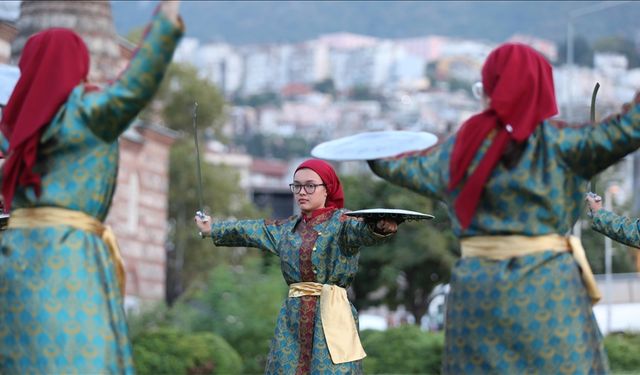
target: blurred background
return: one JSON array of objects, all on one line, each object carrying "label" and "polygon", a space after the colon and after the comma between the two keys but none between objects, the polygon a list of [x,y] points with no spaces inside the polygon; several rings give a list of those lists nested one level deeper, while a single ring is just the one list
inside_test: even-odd
[{"label": "blurred background", "polygon": [[[278,259],[255,249],[217,247],[198,237],[192,218],[198,206],[192,114],[194,101],[199,102],[197,121],[203,165],[204,199],[209,213],[216,218],[287,217],[296,213],[289,186],[294,167],[320,142],[364,131],[389,130],[427,131],[445,138],[481,107],[470,90],[488,53],[500,43],[510,41],[530,44],[553,63],[560,120],[588,122],[593,86],[601,83],[595,112],[598,120],[619,109],[640,87],[640,3],[628,1],[589,2],[501,1],[448,2],[182,1],[181,10],[187,29],[167,76],[154,101],[122,137],[118,185],[108,222],[114,227],[125,259],[128,283],[125,303],[130,323],[136,366],[140,374],[193,374],[262,373],[276,317],[288,290],[280,275]],[[362,162],[335,163],[345,188],[348,209],[382,207],[410,209],[435,214],[435,221],[403,224],[402,233],[389,244],[362,250],[359,275],[349,293],[360,314],[366,373],[439,373],[443,339],[442,332],[449,271],[460,253],[444,208],[436,202],[378,180]],[[73,28],[86,40],[92,56],[91,80],[106,85],[125,68],[157,3],[145,1],[4,1],[0,3],[0,107],[5,104],[20,73],[16,66],[25,40],[35,32],[52,26]],[[591,230],[586,215],[573,229],[582,239],[605,299],[593,309],[603,333],[614,373],[640,373],[640,283],[638,250],[612,243]],[[593,180],[593,188],[617,212],[638,218],[640,210],[640,158],[636,152]]]}]

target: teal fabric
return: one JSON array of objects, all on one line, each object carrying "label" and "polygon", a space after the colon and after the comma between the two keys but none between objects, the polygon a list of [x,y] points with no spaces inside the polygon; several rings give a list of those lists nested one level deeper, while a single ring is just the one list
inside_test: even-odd
[{"label": "teal fabric", "polygon": [[[283,276],[287,285],[303,281],[312,281],[348,288],[352,283],[357,272],[360,247],[374,245],[385,241],[390,237],[377,234],[365,223],[345,215],[345,209],[331,211],[311,220],[308,225],[296,216],[283,220],[250,220],[218,222],[212,224],[212,235],[214,243],[218,246],[240,246],[255,247],[279,256]],[[269,374],[290,374],[299,373],[322,374],[353,374],[362,372],[361,360],[336,365],[332,363],[326,344],[320,318],[320,306],[315,295],[301,298],[286,298],[279,313],[265,372]],[[306,359],[299,349],[303,340],[312,341],[310,357]],[[352,312],[357,323],[357,312],[352,305]]]},{"label": "teal fabric", "polygon": [[[8,229],[0,234],[0,374],[111,374],[134,373],[121,295],[115,275],[115,268],[104,242],[94,234],[62,225],[30,229]],[[37,198],[32,189],[18,188],[12,209],[52,206],[81,211],[103,221],[108,212],[116,182],[118,163],[118,138],[141,109],[149,102],[157,88],[169,63],[182,31],[163,15],[159,14],[154,17],[148,34],[123,75],[114,83],[100,91],[86,92],[81,84],[73,90],[68,100],[42,135],[36,167],[42,178],[42,194]],[[5,149],[6,140],[1,136]]]},{"label": "teal fabric", "polygon": [[[447,307],[443,373],[450,374],[498,373],[503,374],[536,373],[598,374],[608,372],[607,358],[587,294],[581,283],[579,269],[568,253],[541,252],[537,254],[496,261],[473,258],[459,259],[453,269]],[[573,127],[553,122],[544,122],[532,134],[517,165],[510,170],[501,163],[496,167],[486,185],[477,210],[469,228],[463,231],[453,211],[454,202],[460,191],[460,187],[448,191],[449,162],[456,135],[429,149],[393,158],[369,162],[374,173],[391,182],[446,203],[452,220],[454,233],[460,238],[479,235],[525,235],[566,234],[574,224],[584,206],[584,197],[589,179],[640,146],[640,106],[636,105],[626,114],[613,117],[593,126]],[[483,143],[470,168],[474,169],[489,145],[490,138]]]},{"label": "teal fabric", "polygon": [[628,246],[640,248],[640,219],[633,219],[623,216],[618,215],[612,212],[601,209],[593,214],[592,230],[593,229],[612,239]]}]

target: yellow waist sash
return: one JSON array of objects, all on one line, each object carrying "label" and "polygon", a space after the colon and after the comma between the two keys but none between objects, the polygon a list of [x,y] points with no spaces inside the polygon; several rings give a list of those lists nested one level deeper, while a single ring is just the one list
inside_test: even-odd
[{"label": "yellow waist sash", "polygon": [[508,235],[506,236],[475,236],[461,239],[462,257],[480,257],[495,260],[504,260],[509,258],[527,255],[544,251],[571,252],[581,271],[582,281],[593,304],[597,303],[602,297],[598,288],[583,247],[579,238],[574,236],[565,237],[557,234],[534,236]]},{"label": "yellow waist sash", "polygon": [[355,322],[347,296],[345,289],[335,285],[322,284],[313,282],[301,282],[291,284],[289,290],[289,297],[295,298],[305,296],[320,296],[321,316],[321,320],[325,337],[332,361],[335,364],[350,362],[364,358],[366,354],[361,344]]},{"label": "yellow waist sash", "polygon": [[99,236],[104,241],[108,248],[111,257],[116,269],[116,274],[122,296],[124,296],[125,290],[125,276],[124,265],[114,233],[108,225],[104,225],[101,221],[91,216],[80,211],[73,210],[55,207],[36,207],[38,208],[18,209],[12,211],[8,224],[8,228],[29,228],[67,225],[77,229],[93,233]]}]

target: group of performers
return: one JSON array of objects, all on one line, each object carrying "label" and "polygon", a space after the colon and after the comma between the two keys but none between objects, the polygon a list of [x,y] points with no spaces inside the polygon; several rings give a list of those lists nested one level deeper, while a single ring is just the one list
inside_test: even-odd
[{"label": "group of performers", "polygon": [[[620,113],[596,124],[571,126],[549,119],[557,114],[551,65],[538,52],[522,44],[503,44],[490,53],[481,71],[485,108],[467,120],[456,133],[429,149],[368,162],[372,171],[384,179],[447,204],[455,235],[460,239],[462,257],[454,266],[446,312],[443,374],[518,373],[607,374],[607,357],[591,305],[600,298],[579,239],[566,236],[582,210],[587,180],[640,147],[640,95]],[[155,93],[183,32],[177,1],[162,1],[130,65],[115,83],[100,89],[88,84],[89,54],[81,38],[68,29],[48,29],[29,38],[19,63],[21,75],[1,119],[0,147],[6,158],[2,175],[2,195],[11,215],[7,228],[0,237],[0,374],[46,373],[133,373],[133,362],[122,303],[124,276],[120,255],[111,231],[102,223],[108,212],[116,182],[119,136]],[[356,276],[360,248],[381,243],[393,237],[400,223],[393,219],[364,220],[345,215],[343,190],[336,172],[329,163],[312,158],[297,166],[290,187],[301,214],[285,219],[218,221],[199,213],[193,220],[203,236],[212,238],[214,245],[256,247],[278,256],[289,291],[280,311],[265,370],[267,374],[312,374],[363,373],[362,360],[366,354],[359,340],[357,314],[345,292]],[[593,212],[594,228],[617,240],[639,246],[638,223],[601,209],[600,200],[590,196],[587,203]]]}]

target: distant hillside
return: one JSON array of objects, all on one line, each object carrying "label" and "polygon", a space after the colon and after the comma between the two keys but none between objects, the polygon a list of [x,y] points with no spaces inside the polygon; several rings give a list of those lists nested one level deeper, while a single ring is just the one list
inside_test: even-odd
[{"label": "distant hillside", "polygon": [[[272,42],[295,42],[310,39],[324,33],[344,31],[380,37],[395,38],[430,35],[439,35],[488,40],[500,42],[517,33],[532,35],[556,41],[562,41],[566,38],[567,20],[570,11],[600,3],[584,1],[415,1],[411,2],[399,1],[328,1],[324,2],[310,1],[182,1],[182,13],[187,25],[187,35],[205,41],[224,41],[235,44],[267,43]],[[623,36],[629,39],[640,41],[640,2],[629,1],[610,8],[578,18],[575,23],[575,33],[591,40],[606,36]],[[123,35],[144,24],[156,2],[111,1],[117,31]]]}]

